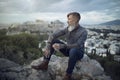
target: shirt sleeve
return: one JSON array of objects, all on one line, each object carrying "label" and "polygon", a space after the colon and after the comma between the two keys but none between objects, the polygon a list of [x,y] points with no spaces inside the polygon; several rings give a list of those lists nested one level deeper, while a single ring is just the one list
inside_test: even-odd
[{"label": "shirt sleeve", "polygon": [[51,35],[50,34],[46,45],[48,49],[49,48],[50,48],[52,41],[57,38],[64,35],[66,33],[67,29],[67,28],[64,29],[57,31]]}]

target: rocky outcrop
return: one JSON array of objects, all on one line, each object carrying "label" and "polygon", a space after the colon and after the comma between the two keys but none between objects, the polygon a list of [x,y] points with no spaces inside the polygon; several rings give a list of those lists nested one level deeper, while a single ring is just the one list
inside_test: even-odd
[{"label": "rocky outcrop", "polygon": [[[46,71],[38,70],[40,71],[35,70],[30,67],[32,65],[36,65],[40,64],[43,58],[42,57],[38,59],[33,61],[30,65],[22,66],[19,65],[15,63],[5,59],[1,58],[0,61],[0,80],[62,80],[62,78],[64,75],[67,67],[68,59],[67,57],[58,57],[54,55],[53,55],[50,61],[48,70]],[[95,60],[90,59],[86,54],[83,59],[80,61],[78,61],[74,69],[73,75],[72,75],[74,80],[111,80],[111,78],[110,77],[105,75],[104,70],[99,63]]]}]

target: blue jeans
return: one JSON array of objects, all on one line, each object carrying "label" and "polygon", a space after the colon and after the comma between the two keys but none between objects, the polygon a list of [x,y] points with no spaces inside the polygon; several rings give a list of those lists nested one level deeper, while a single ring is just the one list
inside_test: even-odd
[{"label": "blue jeans", "polygon": [[[66,69],[66,73],[71,74],[72,74],[73,70],[75,65],[78,60],[82,60],[80,59],[83,58],[84,53],[84,49],[76,48],[69,48],[71,49],[65,48],[63,48],[59,50],[61,53],[64,53],[62,54],[68,57],[69,57],[67,70]],[[56,43],[64,44],[64,43],[58,40],[53,40],[52,44],[51,42],[50,54],[51,54],[49,58],[45,58],[44,56],[44,59],[50,60],[51,56],[54,52],[55,51],[52,47],[53,44]]]}]

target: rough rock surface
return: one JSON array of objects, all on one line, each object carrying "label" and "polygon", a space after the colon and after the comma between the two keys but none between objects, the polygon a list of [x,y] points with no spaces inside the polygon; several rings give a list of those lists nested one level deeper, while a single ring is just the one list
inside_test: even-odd
[{"label": "rough rock surface", "polygon": [[[58,57],[54,55],[53,55],[50,61],[48,70],[46,71],[38,70],[40,71],[35,70],[30,67],[32,65],[36,65],[40,64],[43,58],[42,57],[38,59],[33,61],[30,65],[22,66],[19,65],[6,59],[0,58],[0,80],[62,80],[63,77],[65,73],[67,67],[68,59],[67,57]],[[72,74],[73,80],[111,80],[111,78],[110,77],[105,75],[104,70],[99,63],[95,60],[90,59],[86,54],[83,59],[80,61],[78,61],[74,69],[73,76]]]}]

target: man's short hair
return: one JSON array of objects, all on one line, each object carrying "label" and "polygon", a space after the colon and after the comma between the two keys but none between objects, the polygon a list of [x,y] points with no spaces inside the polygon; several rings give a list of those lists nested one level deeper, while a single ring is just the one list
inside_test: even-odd
[{"label": "man's short hair", "polygon": [[81,18],[81,15],[77,12],[72,12],[68,14],[67,17],[69,17],[71,15],[76,16],[78,18],[78,22]]}]

